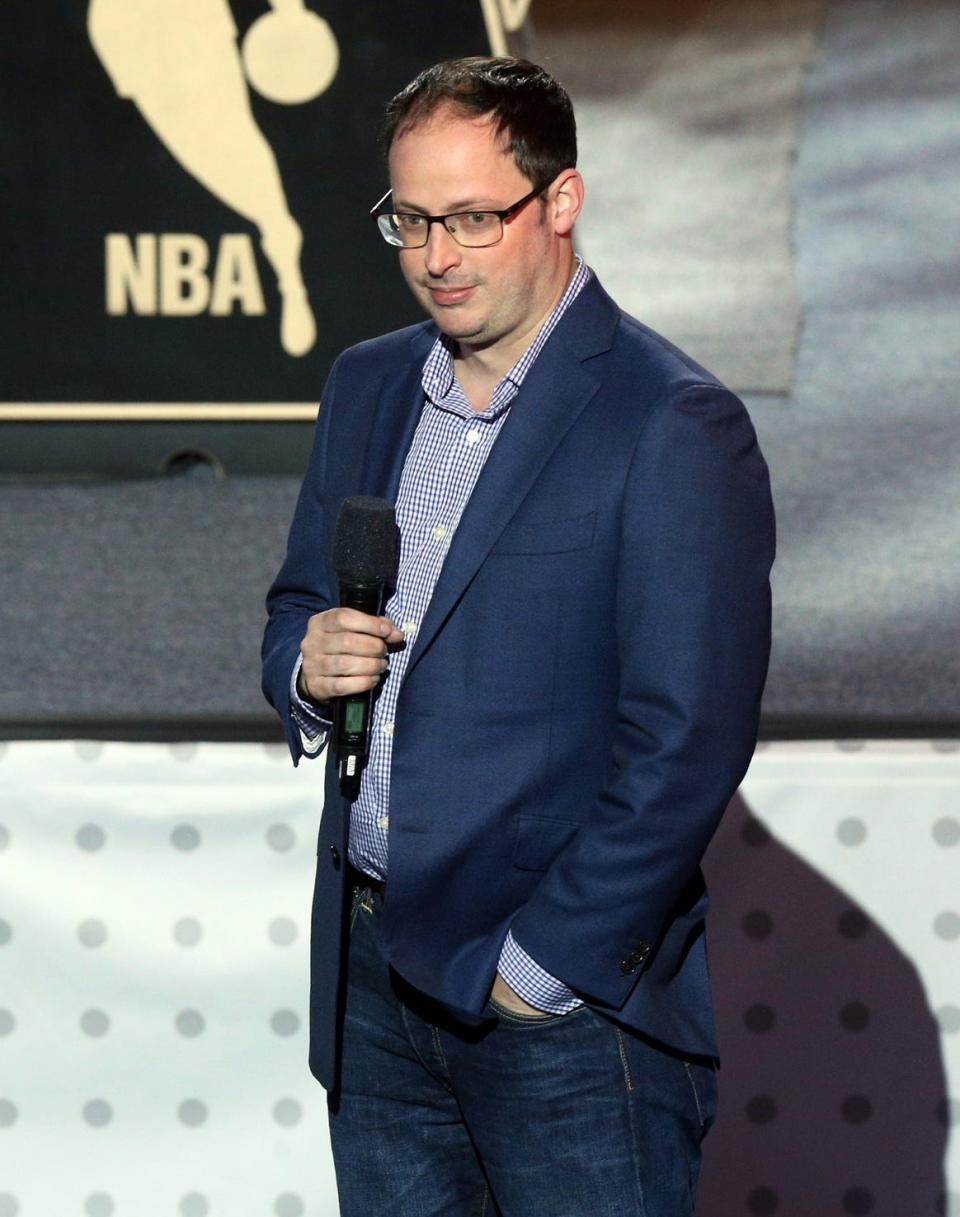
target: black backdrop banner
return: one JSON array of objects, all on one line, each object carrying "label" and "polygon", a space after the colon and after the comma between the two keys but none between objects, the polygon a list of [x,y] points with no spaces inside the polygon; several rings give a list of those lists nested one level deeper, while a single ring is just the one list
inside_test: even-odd
[{"label": "black backdrop banner", "polygon": [[443,57],[505,50],[505,17],[517,17],[513,0],[270,0],[53,0],[6,0],[0,128],[7,219],[2,236],[6,284],[0,314],[4,367],[0,420],[87,420],[310,420],[331,361],[344,346],[419,318],[395,264],[396,256],[378,237],[368,213],[387,185],[377,140],[384,102],[422,67]]}]

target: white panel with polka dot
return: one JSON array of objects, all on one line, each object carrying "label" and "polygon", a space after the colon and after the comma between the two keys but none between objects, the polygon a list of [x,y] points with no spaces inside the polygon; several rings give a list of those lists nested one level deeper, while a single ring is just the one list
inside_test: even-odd
[{"label": "white panel with polka dot", "polygon": [[254,745],[142,745],[86,742],[0,744],[0,1114],[0,1217],[77,1213],[88,1217],[333,1217],[338,1213],[327,1141],[324,1095],[306,1069],[309,909],[321,798],[320,770],[309,765],[293,770],[285,748]]},{"label": "white panel with polka dot", "polygon": [[[78,1213],[98,1217],[335,1217],[338,1206],[327,1144],[324,1095],[306,1071],[307,936],[320,792],[319,770],[312,764],[291,769],[284,749],[242,745],[145,745],[82,743],[0,744],[0,1081],[0,1217]],[[952,1131],[960,1117],[960,751],[953,744],[777,744],[760,749],[742,789],[751,816],[743,825],[744,849],[775,839],[850,898],[835,924],[841,941],[869,941],[868,918],[881,927],[914,964],[939,1027],[947,1093],[930,1117]],[[786,1014],[754,992],[741,1008],[742,1035],[757,1043],[775,1039]],[[788,1201],[775,1179],[746,1179],[737,1211],[751,1217],[786,1214]],[[859,1176],[824,1203],[840,1217],[881,1212],[883,1199]],[[927,1199],[921,1211],[960,1217],[960,1163],[956,1136],[949,1141],[942,1196]],[[742,1112],[752,1128],[775,1129],[794,1096],[760,1088],[747,1101]],[[769,908],[748,904],[737,924],[745,942],[777,948],[778,930]],[[869,1036],[874,1012],[851,992],[832,1013],[841,1036]],[[852,1089],[839,1097],[839,1118],[850,1128],[866,1128],[877,1118],[874,1097]],[[56,1170],[50,1167],[50,1144],[57,1145]]]}]

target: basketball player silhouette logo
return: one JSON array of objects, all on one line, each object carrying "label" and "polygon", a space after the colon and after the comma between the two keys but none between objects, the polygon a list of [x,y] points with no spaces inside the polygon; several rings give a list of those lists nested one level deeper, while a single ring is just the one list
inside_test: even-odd
[{"label": "basketball player silhouette logo", "polygon": [[290,212],[276,159],[252,113],[247,83],[272,102],[294,105],[313,100],[335,79],[339,61],[338,44],[328,24],[299,0],[270,0],[271,9],[251,25],[240,49],[237,30],[227,0],[91,0],[86,21],[90,39],[119,96],[131,99],[155,134],[185,169],[211,193],[257,227],[262,250],[275,273],[282,303],[280,342],[291,356],[304,356],[316,343],[316,324],[301,273],[302,231]]}]

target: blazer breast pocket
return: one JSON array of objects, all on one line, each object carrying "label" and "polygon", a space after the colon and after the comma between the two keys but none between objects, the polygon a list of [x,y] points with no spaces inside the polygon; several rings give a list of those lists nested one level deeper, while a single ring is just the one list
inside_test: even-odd
[{"label": "blazer breast pocket", "polygon": [[523,522],[510,524],[504,529],[495,545],[490,551],[491,555],[531,555],[569,552],[589,546],[593,541],[596,513],[592,511],[569,518],[540,522]]}]

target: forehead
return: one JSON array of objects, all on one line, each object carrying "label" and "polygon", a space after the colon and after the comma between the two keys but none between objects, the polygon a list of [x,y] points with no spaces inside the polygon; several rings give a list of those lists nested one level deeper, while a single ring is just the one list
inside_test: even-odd
[{"label": "forehead", "polygon": [[464,202],[499,197],[503,191],[523,187],[526,181],[506,147],[506,139],[496,132],[492,118],[465,116],[444,108],[397,136],[389,153],[390,184],[396,201],[436,209]]}]

